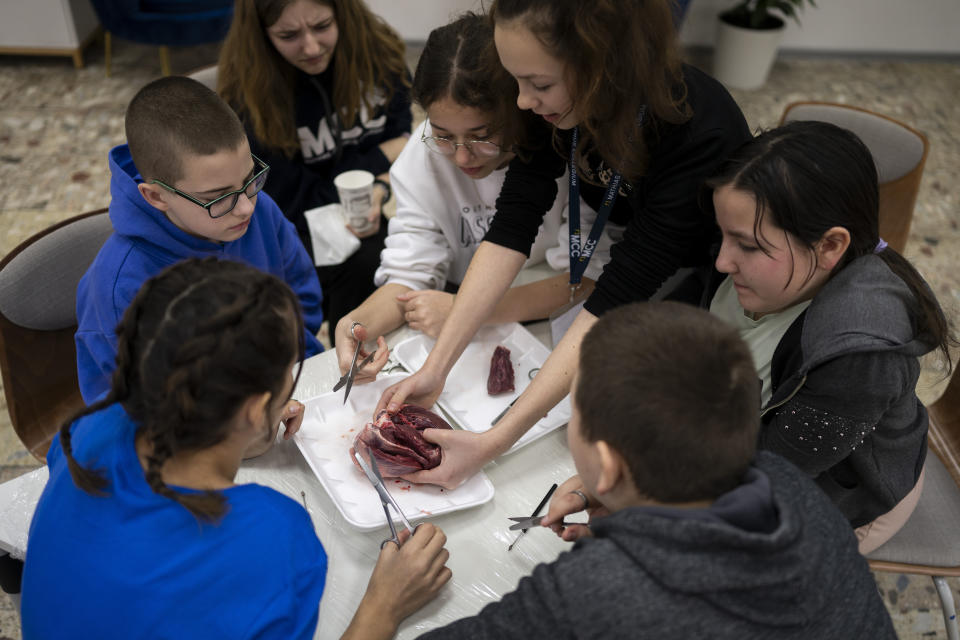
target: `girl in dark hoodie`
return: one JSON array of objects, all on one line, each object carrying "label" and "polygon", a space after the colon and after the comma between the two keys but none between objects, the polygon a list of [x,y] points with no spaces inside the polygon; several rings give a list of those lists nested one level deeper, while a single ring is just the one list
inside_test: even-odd
[{"label": "girl in dark hoodie", "polygon": [[390,196],[388,171],[409,138],[412,119],[404,44],[397,33],[360,0],[236,0],[234,19],[223,46],[218,65],[218,92],[237,112],[246,127],[253,152],[273,168],[264,187],[298,231],[301,241],[315,259],[310,227],[304,211],[340,201],[333,180],[347,170],[366,170],[377,177],[366,227],[349,229],[361,239],[360,248],[342,263],[316,268],[323,292],[323,316],[329,323],[331,340],[335,346],[337,321],[374,291],[373,279],[387,233],[387,222],[380,209]]},{"label": "girl in dark hoodie", "polygon": [[726,275],[711,299],[710,310],[736,326],[750,346],[763,387],[760,446],[783,455],[812,476],[856,528],[862,554],[882,545],[904,524],[917,503],[922,488],[928,414],[914,392],[920,370],[919,357],[939,347],[950,367],[947,345],[953,341],[946,318],[927,284],[912,266],[879,237],[877,172],[868,148],[851,132],[823,122],[795,122],[762,134],[736,151],[717,176],[708,182],[723,238],[715,268]]}]

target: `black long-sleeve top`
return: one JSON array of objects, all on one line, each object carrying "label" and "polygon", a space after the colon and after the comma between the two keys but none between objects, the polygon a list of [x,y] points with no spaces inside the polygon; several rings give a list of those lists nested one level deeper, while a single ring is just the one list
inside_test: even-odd
[{"label": "black long-sleeve top", "polygon": [[372,102],[376,105],[372,114],[362,108],[355,126],[342,131],[340,153],[336,149],[335,133],[340,119],[329,112],[336,112],[333,102],[333,64],[324,73],[313,76],[297,71],[295,90],[295,121],[301,149],[291,157],[276,149],[267,148],[256,139],[248,126],[247,131],[252,151],[271,167],[265,189],[295,226],[305,246],[312,251],[312,245],[303,211],[340,201],[332,180],[343,171],[362,169],[377,175],[387,172],[392,165],[379,148],[380,143],[410,133],[412,122],[409,91],[399,79],[392,86],[393,97],[387,102],[390,87],[382,87]]},{"label": "black long-sleeve top", "polygon": [[[612,247],[610,259],[584,307],[596,316],[619,305],[648,299],[677,268],[706,264],[710,261],[709,248],[717,233],[711,202],[701,203],[698,195],[704,180],[712,175],[727,156],[751,137],[740,108],[720,83],[698,69],[684,65],[683,74],[692,117],[682,124],[650,123],[658,130],[649,145],[646,175],[630,184],[624,181],[609,220],[627,226],[623,239]],[[571,132],[560,131],[561,156],[548,141],[524,161],[518,157],[512,161],[497,203],[497,212],[485,240],[528,254],[544,214],[557,196],[557,178],[566,168]],[[598,210],[606,188],[581,179],[580,190],[585,203]],[[613,173],[597,158],[589,157],[595,180],[606,183]]]}]

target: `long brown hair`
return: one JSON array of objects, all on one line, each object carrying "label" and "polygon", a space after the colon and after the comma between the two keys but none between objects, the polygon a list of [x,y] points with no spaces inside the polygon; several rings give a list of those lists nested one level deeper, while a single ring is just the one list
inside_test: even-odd
[{"label": "long brown hair", "polygon": [[[637,179],[645,173],[648,156],[647,146],[658,125],[664,123],[679,124],[689,119],[690,115],[670,7],[666,0],[494,0],[490,12],[494,25],[520,20],[552,55],[565,64],[565,79],[575,110],[579,116],[579,142],[576,161],[578,168],[587,169],[587,153],[596,152],[608,166],[615,168],[628,180]],[[638,114],[645,105],[646,116],[642,128],[638,123]]]},{"label": "long brown hair", "polygon": [[[220,54],[218,66],[218,93],[252,126],[254,135],[261,144],[293,156],[300,148],[295,128],[294,99],[295,68],[279,54],[267,36],[266,29],[275,24],[283,12],[295,0],[236,0],[234,18]],[[339,34],[332,61],[334,75],[333,88],[333,103],[344,129],[353,127],[362,106],[372,112],[371,101],[378,91],[400,82],[409,85],[405,61],[405,45],[393,29],[368,9],[362,0],[312,0],[317,3],[332,8]]]},{"label": "long brown hair", "polygon": [[125,312],[117,329],[118,353],[109,393],[101,400],[75,414],[61,426],[59,437],[73,481],[80,489],[95,495],[106,495],[107,480],[99,470],[84,467],[73,457],[71,425],[78,419],[119,402],[137,425],[137,433],[152,446],[144,476],[153,491],[181,504],[200,520],[214,521],[226,514],[226,500],[221,492],[184,493],[171,488],[162,480],[163,463],[179,452],[209,448],[228,438],[230,420],[247,398],[268,391],[275,402],[289,376],[288,367],[295,357],[303,359],[303,327],[299,302],[288,286],[277,278],[244,264],[210,258],[184,260],[147,281]]}]

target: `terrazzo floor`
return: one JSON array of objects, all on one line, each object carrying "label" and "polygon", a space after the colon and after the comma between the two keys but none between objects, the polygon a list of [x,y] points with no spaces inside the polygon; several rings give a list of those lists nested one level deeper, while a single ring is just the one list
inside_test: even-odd
[{"label": "terrazzo floor", "polygon": [[[0,56],[0,255],[4,255],[30,235],[69,216],[106,206],[109,200],[106,152],[123,140],[123,114],[127,103],[138,88],[161,73],[156,49],[114,39],[113,77],[105,78],[102,43],[94,43],[86,52],[87,67],[75,71],[69,59]],[[775,65],[767,85],[756,91],[732,91],[753,129],[776,126],[785,105],[798,100],[820,100],[858,105],[905,121],[929,136],[930,150],[906,254],[928,280],[955,323],[960,317],[960,270],[955,266],[960,250],[960,205],[955,187],[960,179],[960,65],[958,61],[782,55]],[[928,577],[877,573],[877,582],[901,639],[946,638],[938,598]],[[39,464],[23,449],[10,426],[4,398],[0,398],[0,483],[36,468]],[[216,46],[173,49],[173,72],[183,74],[216,61]],[[10,598],[0,592],[0,640],[21,638],[18,618]],[[926,403],[935,399],[943,385],[937,361],[927,362],[917,391]],[[699,51],[688,54],[693,63],[709,70],[709,57]],[[960,580],[949,581],[956,596],[960,596]],[[412,69],[417,51],[410,52]]]}]

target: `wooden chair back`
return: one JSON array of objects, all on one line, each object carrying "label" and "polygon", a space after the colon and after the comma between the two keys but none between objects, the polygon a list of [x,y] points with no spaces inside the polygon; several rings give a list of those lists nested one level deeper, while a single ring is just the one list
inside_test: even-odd
[{"label": "wooden chair back", "polygon": [[25,447],[43,463],[51,440],[64,420],[84,404],[78,386],[74,334],[77,328],[76,309],[76,286],[112,230],[106,208],[71,218],[42,231],[23,242],[0,261],[0,368],[7,407],[14,430]]},{"label": "wooden chair back", "polygon": [[906,246],[929,146],[926,136],[908,125],[893,118],[854,106],[821,102],[797,102],[787,105],[781,118],[781,124],[798,120],[811,120],[832,123],[852,131],[859,136],[870,150],[877,165],[879,181],[879,216],[880,236],[892,247],[902,254]]}]

